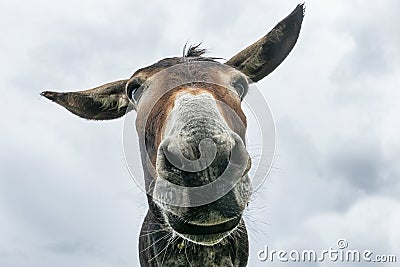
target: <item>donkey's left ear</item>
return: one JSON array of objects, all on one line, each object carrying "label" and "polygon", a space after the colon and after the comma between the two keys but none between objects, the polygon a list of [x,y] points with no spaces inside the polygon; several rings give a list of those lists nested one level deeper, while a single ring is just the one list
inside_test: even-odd
[{"label": "donkey's left ear", "polygon": [[47,91],[42,92],[41,95],[53,101],[62,106],[74,114],[80,117],[93,120],[108,120],[118,118],[124,115],[130,109],[129,100],[127,96],[125,87],[128,80],[120,80],[114,82],[108,83],[95,88],[83,91],[62,93]]},{"label": "donkey's left ear", "polygon": [[257,82],[269,74],[279,66],[288,55],[293,48],[297,41],[300,31],[304,15],[305,8],[304,4],[299,4],[292,13],[280,22],[266,35],[256,42],[240,52],[225,63],[230,66],[234,67],[249,77],[253,82]]}]

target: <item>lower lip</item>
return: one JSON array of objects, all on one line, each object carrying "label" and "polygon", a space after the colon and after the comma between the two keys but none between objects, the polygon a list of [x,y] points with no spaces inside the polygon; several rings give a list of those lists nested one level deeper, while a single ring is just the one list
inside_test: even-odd
[{"label": "lower lip", "polygon": [[233,229],[240,223],[241,217],[236,217],[229,220],[223,223],[216,225],[210,225],[206,226],[204,225],[200,225],[184,222],[178,216],[171,214],[167,215],[170,226],[176,231],[181,234],[192,235],[208,235],[225,233]]}]

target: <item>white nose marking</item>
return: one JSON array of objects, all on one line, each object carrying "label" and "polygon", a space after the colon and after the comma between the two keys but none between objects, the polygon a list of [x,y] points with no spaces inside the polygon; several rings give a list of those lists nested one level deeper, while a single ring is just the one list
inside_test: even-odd
[{"label": "white nose marking", "polygon": [[168,136],[172,131],[176,131],[183,127],[185,123],[193,120],[199,118],[203,118],[212,120],[219,123],[223,128],[229,129],[224,119],[219,110],[215,99],[212,94],[205,92],[198,94],[193,94],[189,91],[185,91],[178,94],[177,95],[174,103],[174,107],[171,111],[166,121],[166,125],[164,131],[164,137]]}]

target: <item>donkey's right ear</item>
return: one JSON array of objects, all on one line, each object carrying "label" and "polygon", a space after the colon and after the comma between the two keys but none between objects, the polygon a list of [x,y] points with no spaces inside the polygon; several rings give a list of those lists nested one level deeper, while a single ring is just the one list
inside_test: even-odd
[{"label": "donkey's right ear", "polygon": [[128,80],[118,80],[120,81],[111,82],[89,90],[74,92],[69,92],[63,93],[47,91],[42,92],[41,95],[53,101],[62,106],[74,114],[80,117],[92,120],[108,120],[118,118],[122,116],[133,108],[126,93],[126,85]]}]

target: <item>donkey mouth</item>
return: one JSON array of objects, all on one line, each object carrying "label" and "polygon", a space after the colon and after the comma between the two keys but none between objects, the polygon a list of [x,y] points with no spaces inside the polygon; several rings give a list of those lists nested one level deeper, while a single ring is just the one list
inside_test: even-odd
[{"label": "donkey mouth", "polygon": [[178,233],[184,235],[197,236],[202,235],[200,236],[214,235],[223,234],[228,232],[234,229],[241,221],[241,217],[239,216],[232,218],[224,222],[216,224],[204,225],[206,224],[198,224],[191,222],[186,221],[179,217],[173,214],[169,213],[167,216],[169,225]]}]

